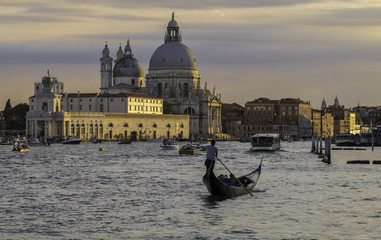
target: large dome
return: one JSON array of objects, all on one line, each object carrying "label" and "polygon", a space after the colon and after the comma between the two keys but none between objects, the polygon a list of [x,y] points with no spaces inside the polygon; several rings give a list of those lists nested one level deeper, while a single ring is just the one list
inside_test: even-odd
[{"label": "large dome", "polygon": [[129,56],[124,56],[124,57],[117,61],[114,67],[113,72],[114,77],[135,77],[139,78],[144,76],[143,74],[143,70],[142,66],[140,62],[134,58]]},{"label": "large dome", "polygon": [[166,42],[156,49],[150,60],[149,68],[150,70],[161,69],[168,69],[172,68],[181,69],[196,69],[198,68],[196,59],[193,53],[190,48],[183,44],[179,42]]}]

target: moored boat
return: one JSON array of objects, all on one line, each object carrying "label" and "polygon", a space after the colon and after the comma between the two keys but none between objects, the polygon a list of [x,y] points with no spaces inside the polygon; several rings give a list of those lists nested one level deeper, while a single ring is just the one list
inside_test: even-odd
[{"label": "moored boat", "polygon": [[62,144],[79,144],[81,143],[81,139],[75,138],[76,137],[71,137],[70,139],[63,141],[62,140]]},{"label": "moored boat", "polygon": [[[257,183],[258,182],[261,171],[262,159],[257,169],[250,173],[242,176],[238,178],[239,182],[236,179],[227,177],[228,176],[222,175],[216,177],[213,171],[208,171],[203,177],[203,182],[206,186],[211,195],[215,196],[226,197],[232,197],[247,194],[249,190],[253,190]],[[244,186],[244,187],[240,184],[241,182]]]},{"label": "moored boat", "polygon": [[27,142],[29,146],[50,146],[50,143],[43,141],[45,142],[41,142],[40,140],[33,138],[34,139],[29,139]]},{"label": "moored boat", "polygon": [[132,142],[132,140],[130,139],[123,139],[117,144],[131,144]]}]

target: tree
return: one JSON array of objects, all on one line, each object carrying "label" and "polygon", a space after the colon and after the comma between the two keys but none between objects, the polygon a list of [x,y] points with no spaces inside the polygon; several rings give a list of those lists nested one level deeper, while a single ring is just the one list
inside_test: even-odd
[{"label": "tree", "polygon": [[25,129],[26,121],[26,115],[29,110],[29,105],[25,103],[23,103],[19,104],[12,108],[10,101],[10,99],[8,99],[4,111],[4,117],[6,124],[6,129],[9,130],[23,130]]},{"label": "tree", "polygon": [[173,105],[168,102],[164,100],[163,101],[163,114],[173,114],[174,110],[173,109]]},{"label": "tree", "polygon": [[12,107],[10,101],[10,99],[8,99],[6,103],[6,105],[4,109],[4,117],[6,121],[7,119],[10,115],[10,114]]}]

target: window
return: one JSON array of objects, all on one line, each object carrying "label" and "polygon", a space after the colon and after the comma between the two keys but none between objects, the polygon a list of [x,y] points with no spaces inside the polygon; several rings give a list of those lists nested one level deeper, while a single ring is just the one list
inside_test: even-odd
[{"label": "window", "polygon": [[92,105],[89,105],[89,110],[92,110]]},{"label": "window", "polygon": [[157,128],[157,124],[153,124],[153,128]]},{"label": "window", "polygon": [[143,124],[141,123],[137,126],[142,128],[143,126]]},{"label": "window", "polygon": [[100,104],[100,112],[104,112],[104,105],[102,104]]},{"label": "window", "polygon": [[124,127],[128,127],[128,123],[126,123],[125,122]]},{"label": "window", "polygon": [[111,97],[110,102],[113,102],[113,99]]},{"label": "window", "polygon": [[135,79],[132,79],[131,82],[132,85],[135,85]]},{"label": "window", "polygon": [[195,110],[191,107],[189,107],[184,110],[184,114],[195,114]]},{"label": "window", "polygon": [[70,99],[70,102],[73,102],[73,99]]},{"label": "window", "polygon": [[80,102],[82,102],[82,99],[80,99]]},{"label": "window", "polygon": [[81,106],[80,104],[79,109],[82,110],[82,105]]},{"label": "window", "polygon": [[70,105],[70,110],[73,110],[73,105]]},{"label": "window", "polygon": [[92,99],[89,99],[89,102],[92,102]]},{"label": "window", "polygon": [[113,127],[113,123],[111,123],[110,122],[109,127]]}]

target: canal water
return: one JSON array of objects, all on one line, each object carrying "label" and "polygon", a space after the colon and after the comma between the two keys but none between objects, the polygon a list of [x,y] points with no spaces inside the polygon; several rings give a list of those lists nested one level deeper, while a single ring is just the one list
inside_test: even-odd
[{"label": "canal water", "polygon": [[[160,142],[134,142],[128,146],[113,143],[69,145],[53,144],[49,147],[31,147],[28,153],[11,152],[12,146],[0,146],[0,239],[381,239],[381,165],[354,165],[346,164],[344,153],[336,152],[331,165],[323,164],[318,156],[311,153],[311,142],[282,142],[281,152],[249,152],[250,143],[230,142],[217,142],[220,158],[230,170],[238,176],[254,170],[263,157],[263,171],[253,197],[245,195],[229,199],[218,199],[211,197],[201,180],[204,172],[204,152],[197,156],[179,156],[178,151],[160,150]],[[217,162],[215,170],[216,174],[228,172]],[[363,157],[372,152],[368,149],[359,153]],[[97,151],[101,146],[105,151]]]}]

